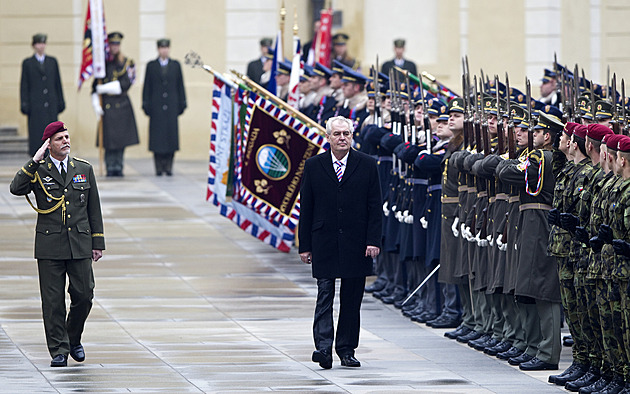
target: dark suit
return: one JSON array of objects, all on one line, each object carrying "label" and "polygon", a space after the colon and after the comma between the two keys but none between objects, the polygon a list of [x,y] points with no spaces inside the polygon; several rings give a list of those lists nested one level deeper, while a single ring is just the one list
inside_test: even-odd
[{"label": "dark suit", "polygon": [[328,151],[306,161],[301,187],[301,212],[299,226],[300,253],[312,252],[312,276],[318,280],[318,296],[313,329],[316,349],[331,351],[333,338],[332,304],[335,288],[335,278],[341,278],[340,312],[337,331],[336,352],[341,357],[354,354],[354,350],[358,345],[360,321],[360,309],[365,283],[365,277],[372,274],[372,258],[365,256],[367,245],[381,247],[382,209],[380,186],[376,161],[369,156],[351,149],[342,179],[339,183],[333,167],[332,152]]},{"label": "dark suit", "polygon": [[21,85],[20,84],[21,112],[28,116],[29,153],[32,157],[42,144],[41,140],[45,127],[58,119],[58,114],[64,111],[65,105],[58,64],[56,58],[46,55],[42,65],[34,55],[24,60],[22,64]]},{"label": "dark suit", "polygon": [[[94,283],[92,267],[92,250],[104,250],[105,246],[99,194],[92,166],[82,159],[68,157],[68,170],[64,181],[52,160],[48,157],[38,162],[31,160],[18,171],[9,187],[13,195],[27,195],[33,191],[38,212],[35,242],[35,257],[38,261],[38,267],[44,324],[49,351],[52,357],[61,354],[69,354],[70,346],[79,345],[85,322],[92,307]],[[68,290],[71,297],[71,307],[66,319],[66,307],[65,303],[66,275],[70,278]],[[44,212],[53,209],[48,213]]]},{"label": "dark suit", "polygon": [[[411,61],[404,59],[403,58],[404,62],[403,65],[398,68],[400,68],[408,71],[412,74],[417,76],[417,69],[415,63]],[[389,71],[395,66],[394,59],[393,59],[386,62],[382,65],[381,72],[385,74],[385,75],[389,75]]]},{"label": "dark suit", "polygon": [[259,84],[261,83],[261,78],[264,73],[263,67],[264,63],[262,62],[261,58],[257,58],[248,63],[247,70],[247,75],[250,79]]}]

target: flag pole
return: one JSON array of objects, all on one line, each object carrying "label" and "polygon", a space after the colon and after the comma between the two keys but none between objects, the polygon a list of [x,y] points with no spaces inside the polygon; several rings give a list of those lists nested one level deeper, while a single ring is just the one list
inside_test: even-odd
[{"label": "flag pole", "polygon": [[[281,33],[281,41],[284,48],[285,40],[284,31],[286,12],[287,14],[285,5],[284,0],[282,0],[282,2],[280,12],[280,24],[279,29]],[[280,59],[281,61],[284,59]]]},{"label": "flag pole", "polygon": [[[104,145],[103,130],[103,118],[104,114],[99,117],[97,129],[98,136],[99,152],[99,175],[100,177],[104,176],[104,166],[105,168],[104,159],[104,148],[103,143]],[[103,99],[101,94],[98,94],[99,102],[102,109],[103,106]],[[102,85],[102,79],[98,79],[98,85]]]}]

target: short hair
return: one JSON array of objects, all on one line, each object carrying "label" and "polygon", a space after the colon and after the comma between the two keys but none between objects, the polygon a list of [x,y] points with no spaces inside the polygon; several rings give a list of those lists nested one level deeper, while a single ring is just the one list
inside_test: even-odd
[{"label": "short hair", "polygon": [[346,118],[343,116],[337,116],[329,119],[326,123],[326,133],[327,135],[331,135],[332,131],[333,123],[338,122],[342,122],[347,124],[348,128],[351,133],[354,133],[354,127],[353,123],[350,119]]},{"label": "short hair", "polygon": [[593,149],[599,152],[600,151],[601,141],[599,141],[587,136],[586,139],[593,147]]}]

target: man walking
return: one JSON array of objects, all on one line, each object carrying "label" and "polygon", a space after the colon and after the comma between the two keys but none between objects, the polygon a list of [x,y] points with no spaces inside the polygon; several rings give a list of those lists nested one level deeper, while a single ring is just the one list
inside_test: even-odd
[{"label": "man walking", "polygon": [[380,253],[382,221],[382,207],[380,186],[376,160],[351,148],[354,129],[352,120],[340,116],[329,119],[326,128],[326,136],[331,149],[306,161],[301,187],[301,215],[299,225],[299,252],[302,262],[312,265],[312,274],[317,280],[318,291],[313,328],[313,333],[316,350],[311,359],[325,369],[332,369],[333,323],[333,304],[336,278],[341,278],[340,307],[336,336],[335,349],[343,367],[360,367],[360,363],[354,356],[359,340],[360,310],[365,284],[365,277],[372,274],[373,259]]},{"label": "man walking", "polygon": [[[85,354],[81,341],[84,325],[92,306],[94,279],[91,262],[100,260],[105,246],[99,194],[92,166],[85,160],[70,156],[70,138],[65,123],[57,121],[48,125],[43,132],[43,143],[32,159],[17,172],[10,186],[11,194],[24,195],[34,209],[38,212],[35,241],[35,258],[37,258],[44,325],[49,352],[52,358],[51,367],[66,367],[68,354],[77,362],[84,362]],[[66,275],[69,280],[68,292],[71,299],[70,309],[66,316],[65,294],[66,288]],[[33,191],[37,206],[32,204],[28,196]],[[44,158],[47,148],[51,154]]]}]

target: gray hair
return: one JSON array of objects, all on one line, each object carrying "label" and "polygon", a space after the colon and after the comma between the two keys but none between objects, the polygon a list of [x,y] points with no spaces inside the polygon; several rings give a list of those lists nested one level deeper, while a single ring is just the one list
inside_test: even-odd
[{"label": "gray hair", "polygon": [[350,132],[350,133],[354,133],[354,126],[353,122],[349,119],[343,116],[337,116],[329,119],[326,123],[326,134],[331,136],[333,123],[337,122],[337,123],[341,122],[346,123]]}]

